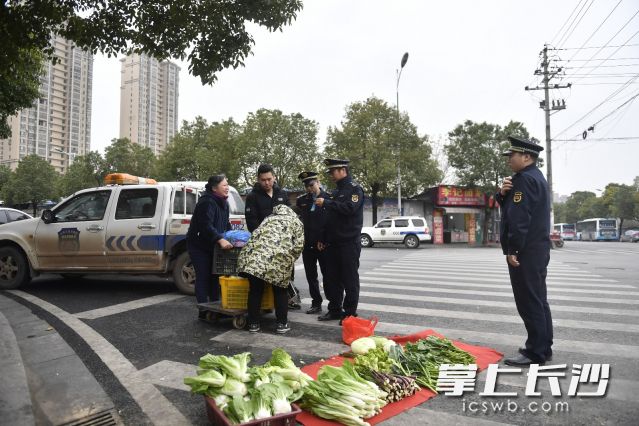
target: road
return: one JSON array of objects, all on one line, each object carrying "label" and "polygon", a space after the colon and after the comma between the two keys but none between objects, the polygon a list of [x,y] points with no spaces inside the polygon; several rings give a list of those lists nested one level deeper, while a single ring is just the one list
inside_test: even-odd
[{"label": "road", "polygon": [[[133,277],[66,279],[44,275],[22,290],[3,293],[31,308],[60,334],[95,377],[113,403],[124,424],[207,424],[201,397],[189,395],[181,379],[193,373],[198,359],[205,353],[232,354],[249,350],[258,364],[267,360],[273,347],[284,347],[298,363],[307,364],[348,349],[341,342],[341,330],[335,322],[318,322],[315,316],[298,311],[288,313],[292,330],[284,336],[274,334],[275,321],[272,315],[264,317],[261,333],[254,335],[235,329],[226,321],[213,325],[197,321],[193,298],[175,293],[168,280]],[[639,308],[639,244],[567,242],[564,248],[552,251],[548,280],[548,290],[555,331],[554,360],[547,365],[562,366],[565,376],[559,380],[561,396],[553,396],[547,378],[537,380],[538,397],[526,397],[526,371],[500,374],[496,391],[516,394],[508,397],[489,397],[480,395],[485,385],[485,372],[480,373],[474,390],[459,397],[440,395],[383,424],[634,424],[639,416]],[[362,250],[360,316],[379,316],[378,334],[406,334],[432,328],[448,337],[496,349],[508,356],[524,343],[524,329],[515,308],[503,256],[497,248],[437,247],[426,245],[414,250],[389,246]],[[610,364],[610,377],[605,397],[570,397],[567,390],[578,365]],[[306,307],[310,303],[302,270],[297,270],[296,281]],[[583,383],[580,391],[595,391],[597,384]]]}]

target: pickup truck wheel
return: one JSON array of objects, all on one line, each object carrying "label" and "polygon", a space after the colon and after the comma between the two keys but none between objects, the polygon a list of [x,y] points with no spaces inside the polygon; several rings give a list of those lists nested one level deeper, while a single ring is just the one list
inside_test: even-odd
[{"label": "pickup truck wheel", "polygon": [[367,247],[371,247],[373,246],[373,242],[370,236],[366,234],[362,234],[360,237],[360,243],[361,247],[365,248]]},{"label": "pickup truck wheel", "polygon": [[29,282],[30,280],[30,275],[28,262],[24,254],[20,250],[9,246],[0,248],[0,289],[4,290],[17,288]]},{"label": "pickup truck wheel", "polygon": [[415,248],[419,247],[420,242],[417,236],[413,235],[407,235],[404,241],[405,246],[408,248]]},{"label": "pickup truck wheel", "polygon": [[174,284],[179,291],[184,294],[193,295],[195,294],[195,272],[189,255],[187,250],[179,255],[175,263],[173,271],[173,278]]}]

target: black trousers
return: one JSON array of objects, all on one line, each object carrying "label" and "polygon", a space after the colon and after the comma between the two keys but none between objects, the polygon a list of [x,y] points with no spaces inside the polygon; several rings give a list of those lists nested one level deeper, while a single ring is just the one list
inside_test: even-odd
[{"label": "black trousers", "polygon": [[[256,277],[246,274],[249,281],[249,288],[247,308],[248,312],[248,323],[250,324],[259,323],[261,310],[260,308],[266,282]],[[276,319],[278,323],[287,323],[288,303],[288,293],[287,288],[272,285],[273,289]]]},{"label": "black trousers", "polygon": [[309,290],[312,300],[312,306],[321,307],[323,300],[320,289],[318,277],[317,264],[318,262],[324,280],[326,280],[325,253],[314,248],[304,248],[302,255],[306,278],[309,286]]},{"label": "black trousers", "polygon": [[546,285],[547,267],[550,257],[548,249],[541,248],[537,250],[531,249],[517,256],[520,266],[514,267],[508,264],[509,273],[517,309],[527,331],[527,338],[523,352],[527,357],[536,362],[544,362],[546,358],[552,355],[553,333],[552,319],[547,297],[547,289]]},{"label": "black trousers", "polygon": [[344,313],[347,315],[353,315],[357,313],[360,286],[358,268],[361,248],[359,240],[337,244],[329,244],[325,251],[325,266],[326,274],[324,277],[324,291],[326,296],[329,301],[328,308],[329,312],[336,314]]},{"label": "black trousers", "polygon": [[213,255],[212,251],[204,250],[189,244],[187,247],[195,273],[195,294],[197,303],[204,303],[218,301],[220,297],[219,275],[212,275],[212,259]]}]

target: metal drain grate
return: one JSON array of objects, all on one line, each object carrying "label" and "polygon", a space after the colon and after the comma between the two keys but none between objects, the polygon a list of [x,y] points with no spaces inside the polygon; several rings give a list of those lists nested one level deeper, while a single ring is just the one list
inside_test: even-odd
[{"label": "metal drain grate", "polygon": [[123,424],[119,418],[119,416],[112,410],[103,412],[81,419],[73,421],[69,423],[65,423],[64,426],[120,426]]}]

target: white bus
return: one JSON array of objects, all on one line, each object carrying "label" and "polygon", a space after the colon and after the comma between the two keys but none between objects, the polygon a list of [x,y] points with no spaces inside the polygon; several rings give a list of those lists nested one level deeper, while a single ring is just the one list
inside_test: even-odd
[{"label": "white bus", "polygon": [[576,238],[575,225],[574,223],[559,223],[554,225],[554,230],[557,231],[564,240],[573,240]]},{"label": "white bus", "polygon": [[582,241],[617,241],[619,237],[617,231],[618,227],[617,218],[593,218],[577,222],[576,229],[577,234]]}]

